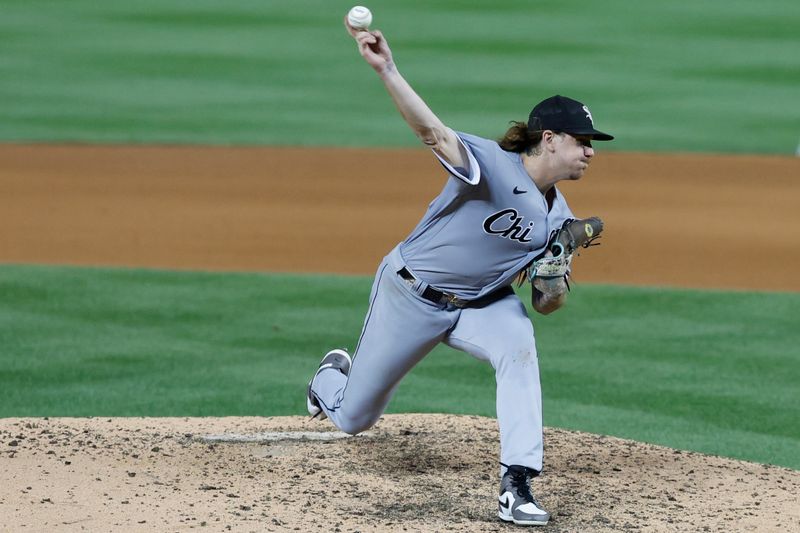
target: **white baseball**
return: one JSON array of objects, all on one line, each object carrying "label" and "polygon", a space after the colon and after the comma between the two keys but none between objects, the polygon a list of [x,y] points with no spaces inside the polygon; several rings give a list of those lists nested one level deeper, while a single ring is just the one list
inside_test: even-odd
[{"label": "white baseball", "polygon": [[372,22],[372,15],[369,9],[363,6],[355,6],[348,12],[347,17],[348,24],[355,29],[360,30],[367,30]]}]

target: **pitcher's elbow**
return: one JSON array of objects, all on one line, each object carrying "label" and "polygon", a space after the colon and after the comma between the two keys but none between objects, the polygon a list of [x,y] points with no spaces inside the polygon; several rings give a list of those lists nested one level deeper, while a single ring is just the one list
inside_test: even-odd
[{"label": "pitcher's elbow", "polygon": [[441,136],[437,134],[435,128],[427,127],[419,127],[415,132],[418,139],[425,145],[430,148],[436,149],[436,147],[440,144]]}]

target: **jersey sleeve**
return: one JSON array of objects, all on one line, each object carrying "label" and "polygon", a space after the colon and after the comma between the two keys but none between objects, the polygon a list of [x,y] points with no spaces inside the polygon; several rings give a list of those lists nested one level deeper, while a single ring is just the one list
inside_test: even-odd
[{"label": "jersey sleeve", "polygon": [[558,230],[567,222],[576,219],[561,192],[556,187],[556,199],[553,206],[548,215],[548,225],[551,230],[547,241],[549,242]]},{"label": "jersey sleeve", "polygon": [[483,151],[478,145],[480,141],[486,141],[477,137],[462,133],[456,132],[458,140],[467,155],[468,163],[468,168],[457,167],[453,167],[438,154],[434,150],[434,154],[448,173],[468,185],[477,185],[481,179],[481,165],[479,161]]}]

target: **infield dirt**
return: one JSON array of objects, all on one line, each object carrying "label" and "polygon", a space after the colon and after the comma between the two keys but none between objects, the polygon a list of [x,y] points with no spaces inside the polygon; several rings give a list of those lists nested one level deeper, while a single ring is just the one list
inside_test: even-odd
[{"label": "infield dirt", "polygon": [[[494,419],[414,414],[385,416],[367,435],[342,439],[327,422],[311,422],[302,417],[188,419],[0,419],[0,530],[7,531],[363,531],[516,531],[496,519],[498,435]],[[384,253],[409,232],[443,184],[443,174],[425,150],[393,150],[4,145],[0,155],[0,262],[125,266],[215,270],[371,273]],[[800,227],[796,214],[800,191],[800,160],[791,157],[600,154],[583,180],[561,186],[577,216],[599,215],[607,222],[602,245],[575,261],[576,291],[582,282],[799,291]],[[800,531],[800,472],[668,449],[618,439],[547,428],[545,472],[534,487],[554,517],[547,531]],[[233,433],[255,442],[230,442]]]},{"label": "infield dirt", "polygon": [[[135,266],[192,269],[346,273],[372,274],[383,255],[410,232],[444,183],[444,173],[427,150],[394,150],[83,146],[0,146],[0,262]],[[796,214],[800,192],[800,158],[782,157],[629,154],[600,152],[582,181],[560,185],[577,217],[600,215],[606,223],[601,245],[582,255],[575,263],[574,282],[800,291],[800,222]]]},{"label": "infield dirt", "polygon": [[[387,415],[370,431],[354,438],[332,433],[330,424],[297,417],[178,419],[0,419],[4,480],[0,504],[4,529],[10,531],[277,531],[330,532],[437,531],[496,532],[519,530],[496,519],[498,433],[495,420],[475,416],[415,415]],[[792,470],[679,451],[610,437],[546,428],[546,471],[535,481],[535,489],[553,517],[545,532],[729,532],[733,531],[778,532],[798,531],[800,473]]]}]

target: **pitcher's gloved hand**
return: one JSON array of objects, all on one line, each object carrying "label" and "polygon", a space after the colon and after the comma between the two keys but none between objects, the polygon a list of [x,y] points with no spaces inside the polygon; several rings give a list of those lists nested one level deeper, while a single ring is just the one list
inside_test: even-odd
[{"label": "pitcher's gloved hand", "polygon": [[593,242],[599,238],[604,226],[602,220],[598,217],[592,217],[585,219],[576,219],[566,221],[551,240],[548,248],[552,251],[554,258],[562,254],[571,255],[580,247],[587,248],[587,247],[601,244]]},{"label": "pitcher's gloved hand", "polygon": [[527,270],[527,277],[534,284],[536,278],[541,278],[545,280],[562,279],[567,285],[573,256],[578,248],[583,248],[600,244],[595,242],[599,238],[603,228],[603,221],[598,217],[591,217],[586,219],[577,219],[567,220],[551,239],[546,251],[542,257],[534,261]]}]

